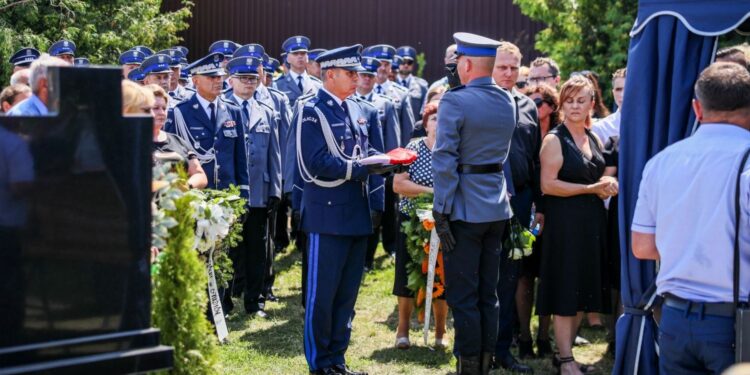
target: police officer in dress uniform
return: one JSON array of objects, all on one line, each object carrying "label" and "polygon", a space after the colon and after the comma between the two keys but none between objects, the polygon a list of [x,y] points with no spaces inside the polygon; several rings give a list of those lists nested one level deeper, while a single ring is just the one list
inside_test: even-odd
[{"label": "police officer in dress uniform", "polygon": [[495,84],[491,76],[498,42],[481,36],[467,33],[456,33],[458,74],[463,85],[450,90],[442,97],[438,114],[438,132],[433,152],[434,188],[434,218],[444,255],[447,301],[453,312],[456,333],[454,350],[458,357],[458,374],[488,374],[497,339],[498,319],[498,301],[496,293],[502,238],[507,220],[512,216],[503,169],[516,123],[515,104],[510,93]]},{"label": "police officer in dress uniform", "polygon": [[307,73],[313,77],[320,79],[321,77],[321,71],[320,66],[315,59],[322,53],[328,50],[319,48],[317,49],[313,49],[308,52],[308,62],[306,68]]},{"label": "police officer in dress uniform", "polygon": [[355,101],[345,100],[356,90],[357,72],[362,70],[359,45],[329,50],[318,57],[324,76],[323,87],[314,98],[308,100],[299,114],[301,118],[296,132],[299,173],[305,182],[302,195],[301,212],[302,229],[309,234],[307,295],[304,337],[305,354],[311,374],[362,374],[348,369],[345,364],[344,354],[349,342],[354,307],[362,275],[368,234],[372,233],[368,194],[368,177],[370,173],[384,173],[384,169],[360,165],[358,161],[361,157],[379,153],[369,145],[367,117]]},{"label": "police officer in dress uniform", "polygon": [[[390,98],[380,94],[375,93],[373,90],[375,79],[380,62],[373,57],[363,57],[362,65],[365,70],[359,74],[358,86],[355,97],[366,102],[370,103],[376,108],[383,138],[384,147],[383,151],[388,152],[400,146],[400,127],[396,113],[392,102]],[[374,254],[377,248],[380,238],[382,216],[385,209],[384,203],[380,205],[375,205],[371,204],[371,208],[374,212],[373,217],[373,233],[368,240],[368,246],[365,264],[365,269],[368,270],[372,269],[374,260]],[[377,192],[385,198],[385,180],[380,180],[379,176],[371,176],[371,192]]]},{"label": "police officer in dress uniform", "polygon": [[281,158],[279,146],[278,119],[273,108],[253,97],[260,82],[261,60],[254,57],[236,57],[229,61],[227,66],[233,91],[226,99],[233,102],[241,108],[245,126],[245,137],[249,174],[250,191],[249,208],[243,231],[243,242],[235,253],[235,274],[240,275],[239,269],[244,272],[244,295],[245,311],[264,318],[268,316],[264,310],[266,297],[264,288],[266,265],[270,261],[267,243],[268,231],[268,223],[272,218],[272,214],[281,197]]},{"label": "police officer in dress uniform", "polygon": [[118,61],[122,68],[122,72],[123,77],[127,78],[130,72],[138,67],[142,64],[146,57],[145,53],[135,50],[129,50],[124,52],[119,56]]},{"label": "police officer in dress uniform", "polygon": [[20,70],[29,68],[30,64],[40,56],[40,52],[36,49],[32,47],[24,47],[15,52],[9,59],[9,63],[14,66],[13,73]]},{"label": "police officer in dress uniform", "polygon": [[[145,75],[143,82],[145,85],[154,84],[159,86],[165,90],[165,92],[169,92],[172,73],[171,64],[173,64],[173,59],[169,55],[161,53],[157,53],[145,59],[143,63],[141,64],[140,69]],[[171,108],[178,104],[178,100],[170,100],[169,106]]]},{"label": "police officer in dress uniform", "polygon": [[73,65],[76,51],[76,46],[74,42],[66,40],[60,40],[60,41],[53,43],[48,50],[48,53],[52,56],[58,57],[65,61],[71,65]]},{"label": "police officer in dress uniform", "polygon": [[[219,53],[223,54],[224,58],[221,64],[222,68],[226,68],[227,63],[232,57],[234,53],[240,46],[238,43],[228,40],[220,40],[212,43],[209,47],[208,53]],[[229,84],[225,80],[222,85],[222,90],[224,91],[230,88]]]},{"label": "police officer in dress uniform", "polygon": [[264,76],[263,82],[264,86],[271,88],[275,88],[274,85],[274,73],[279,69],[280,63],[278,60],[270,57],[267,57],[263,64],[263,69],[265,73],[265,78]]},{"label": "police officer in dress uniform", "polygon": [[282,48],[286,53],[286,61],[289,65],[289,71],[276,82],[276,88],[287,95],[291,104],[294,105],[297,100],[301,95],[317,91],[321,86],[320,80],[309,75],[306,70],[308,59],[307,53],[310,45],[310,39],[304,36],[294,36],[289,38],[283,43]]},{"label": "police officer in dress uniform", "polygon": [[182,50],[174,48],[169,49],[160,51],[156,54],[164,54],[170,56],[171,60],[169,64],[171,72],[169,83],[169,88],[168,93],[172,99],[169,103],[176,103],[171,105],[173,106],[177,103],[188,99],[191,93],[184,89],[179,83],[182,67],[182,63],[186,56],[183,54]]},{"label": "police officer in dress uniform", "polygon": [[417,119],[421,118],[422,107],[428,90],[429,85],[427,81],[419,77],[413,75],[416,64],[417,50],[410,46],[402,46],[397,49],[397,54],[401,59],[398,69],[397,75],[395,76],[396,82],[409,89],[409,95],[414,116]]},{"label": "police officer in dress uniform", "polygon": [[[248,166],[245,144],[245,135],[244,124],[240,108],[220,97],[223,78],[226,73],[221,64],[224,58],[221,53],[213,53],[195,61],[187,67],[191,74],[196,93],[187,100],[176,105],[169,113],[165,127],[165,131],[176,134],[192,146],[207,175],[208,183],[207,187],[213,189],[225,189],[232,185],[238,186],[243,198],[249,199]],[[233,306],[226,304],[225,313],[229,313]]]}]

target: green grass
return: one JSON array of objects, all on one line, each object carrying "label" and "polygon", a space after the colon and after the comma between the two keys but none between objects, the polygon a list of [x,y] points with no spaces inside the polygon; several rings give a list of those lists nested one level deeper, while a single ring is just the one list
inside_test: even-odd
[{"label": "green grass", "polygon": [[[300,300],[301,256],[299,252],[288,250],[278,256],[275,265],[276,273],[275,294],[280,298],[279,302],[267,304],[267,311],[272,319],[266,320],[251,318],[244,313],[241,300],[235,300],[236,309],[228,320],[230,334],[228,343],[221,347],[221,362],[224,374],[308,374],[303,347],[303,323],[304,313]],[[397,321],[396,297],[391,294],[395,263],[379,249],[375,270],[365,275],[358,298],[351,342],[347,354],[347,362],[353,369],[367,371],[371,374],[453,374],[455,367],[455,361],[449,350],[436,352],[423,344],[420,325],[413,319],[410,334],[412,346],[409,350],[394,349],[395,332]],[[577,359],[583,363],[596,364],[602,374],[611,372],[612,359],[604,355],[606,344],[604,333],[583,330],[583,336],[592,341],[592,345],[573,349]],[[549,374],[554,372],[549,359],[524,361],[533,367],[536,374]],[[452,344],[453,330],[449,323],[447,337]],[[505,374],[505,371],[496,371],[492,374]],[[434,336],[430,336],[429,342],[434,343]]]}]

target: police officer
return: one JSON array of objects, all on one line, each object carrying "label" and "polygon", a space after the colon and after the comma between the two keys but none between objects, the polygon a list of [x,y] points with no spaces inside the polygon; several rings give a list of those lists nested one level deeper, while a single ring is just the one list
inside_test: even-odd
[{"label": "police officer", "polygon": [[133,47],[129,50],[134,50],[142,53],[146,56],[144,57],[149,57],[153,55],[154,53],[154,51],[150,48],[145,46],[139,45],[134,47]]},{"label": "police officer", "polygon": [[401,59],[395,81],[408,89],[413,113],[415,118],[421,118],[422,106],[429,86],[427,81],[419,77],[413,75],[416,64],[417,50],[410,46],[402,46],[397,49],[397,54]]},{"label": "police officer", "polygon": [[[225,68],[229,61],[232,57],[234,53],[240,46],[238,43],[228,40],[220,40],[212,43],[209,47],[208,53],[220,53],[224,55],[224,59],[221,63],[221,67]],[[222,85],[222,90],[226,90],[230,88],[229,84],[225,80]]]},{"label": "police officer", "polygon": [[169,79],[166,90],[172,99],[169,104],[173,106],[182,101],[186,100],[191,94],[179,85],[179,81],[182,67],[181,64],[184,56],[181,50],[175,49],[168,49],[157,52],[157,55],[166,55],[170,58],[168,63],[170,71]]},{"label": "police officer", "polygon": [[[409,143],[414,126],[414,117],[411,109],[408,90],[402,86],[389,80],[388,77],[396,52],[395,48],[389,45],[381,44],[369,47],[365,51],[363,55],[377,59],[380,65],[376,72],[374,89],[375,93],[390,98],[398,117],[398,122],[400,126],[399,147],[404,147]],[[386,178],[385,207],[381,223],[383,248],[390,254],[395,254],[396,234],[399,230],[397,213],[398,197],[392,190],[392,178]],[[388,131],[386,130],[385,137],[388,141]]]},{"label": "police officer", "polygon": [[229,61],[228,66],[233,93],[226,98],[241,107],[245,128],[245,142],[247,153],[250,189],[249,208],[243,230],[243,242],[235,253],[235,273],[239,275],[238,270],[244,270],[244,302],[246,312],[266,319],[264,286],[267,263],[271,261],[267,247],[268,225],[269,219],[273,219],[272,214],[281,197],[281,158],[279,144],[277,117],[273,108],[253,97],[259,84],[261,60],[254,57],[237,57]]},{"label": "police officer", "polygon": [[[140,68],[145,76],[144,80],[144,84],[154,84],[159,86],[169,93],[172,71],[170,65],[173,64],[173,58],[166,54],[158,53],[145,59]],[[177,101],[170,101],[170,108],[177,104]]]},{"label": "police officer", "polygon": [[309,75],[316,78],[321,79],[321,72],[320,65],[315,61],[318,56],[322,53],[326,51],[326,49],[319,48],[317,49],[313,49],[308,52],[308,61],[306,66],[306,70]]},{"label": "police officer", "polygon": [[497,339],[498,301],[496,293],[502,238],[507,219],[512,216],[503,169],[516,123],[515,106],[512,96],[493,82],[491,75],[498,42],[481,36],[467,33],[456,33],[458,74],[463,85],[448,91],[441,100],[438,116],[438,132],[433,152],[434,186],[434,219],[444,253],[447,301],[453,312],[456,333],[454,350],[458,355],[458,374],[488,374]]},{"label": "police officer", "polygon": [[40,52],[36,49],[32,47],[24,47],[15,52],[9,59],[9,63],[14,66],[13,73],[20,70],[28,68],[32,62],[40,57]]},{"label": "police officer", "polygon": [[76,66],[86,66],[90,65],[90,62],[88,58],[84,57],[78,57],[74,59],[74,61],[73,65]]},{"label": "police officer", "polygon": [[53,43],[48,50],[48,53],[52,56],[58,57],[65,61],[71,65],[73,65],[76,51],[76,46],[74,42],[66,40],[60,40],[60,41]]},{"label": "police officer", "polygon": [[130,70],[128,74],[127,79],[128,79],[142,85],[144,84],[144,80],[146,76],[140,67],[137,67],[137,68]]},{"label": "police officer", "polygon": [[[383,139],[383,151],[387,152],[399,147],[400,143],[400,127],[393,104],[390,98],[373,92],[375,78],[380,62],[373,57],[363,57],[362,65],[365,70],[359,74],[358,86],[355,97],[372,104],[376,108]],[[385,209],[385,204],[375,205],[371,203],[371,208],[374,212],[373,217],[373,234],[368,240],[368,246],[365,264],[366,271],[373,268],[374,255],[380,238],[382,216]],[[377,193],[385,197],[385,182],[378,176],[371,176],[371,194]]]},{"label": "police officer", "polygon": [[263,79],[263,83],[265,87],[274,88],[274,74],[279,68],[280,62],[273,58],[269,57],[263,61],[263,69],[265,73],[265,77]]},{"label": "police officer", "polygon": [[288,96],[290,103],[293,105],[301,95],[306,94],[311,92],[315,93],[321,86],[320,80],[309,75],[306,70],[308,59],[308,51],[310,44],[310,39],[304,36],[295,36],[289,38],[283,43],[282,48],[286,53],[286,61],[289,65],[289,71],[276,82],[276,87]]},{"label": "police officer", "polygon": [[119,65],[121,65],[123,77],[129,77],[130,72],[135,69],[141,66],[146,57],[146,56],[143,52],[131,49],[120,54],[118,61]]},{"label": "police officer", "polygon": [[369,144],[367,135],[368,121],[357,103],[347,99],[356,90],[357,72],[362,70],[359,45],[329,50],[318,57],[323,73],[323,88],[305,104],[300,114],[301,120],[296,132],[299,172],[304,181],[301,212],[302,229],[308,233],[308,279],[304,339],[305,354],[311,374],[361,374],[348,369],[345,364],[344,354],[348,345],[354,306],[363,270],[367,238],[372,232],[367,189],[368,174],[385,171],[360,165],[358,161],[361,157],[378,153]]}]

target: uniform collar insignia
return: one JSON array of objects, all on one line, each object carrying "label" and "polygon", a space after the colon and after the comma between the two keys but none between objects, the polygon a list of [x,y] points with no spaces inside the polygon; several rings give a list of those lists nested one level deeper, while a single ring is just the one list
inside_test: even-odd
[{"label": "uniform collar insignia", "polygon": [[329,100],[325,103],[329,106],[333,106],[333,101],[331,100]]},{"label": "uniform collar insignia", "polygon": [[194,104],[193,107],[194,109],[198,109],[200,106],[200,104],[198,103]]}]

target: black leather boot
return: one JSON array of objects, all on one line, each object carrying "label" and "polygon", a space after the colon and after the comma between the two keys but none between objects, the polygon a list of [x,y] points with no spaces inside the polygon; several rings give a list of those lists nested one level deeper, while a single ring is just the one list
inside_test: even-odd
[{"label": "black leather boot", "polygon": [[466,356],[459,356],[457,363],[457,375],[480,375],[480,356],[474,356],[470,357]]}]

